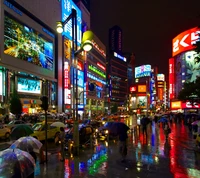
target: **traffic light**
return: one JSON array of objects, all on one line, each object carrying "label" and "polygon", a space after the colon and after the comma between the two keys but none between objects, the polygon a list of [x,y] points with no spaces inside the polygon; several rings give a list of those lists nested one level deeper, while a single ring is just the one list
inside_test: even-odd
[{"label": "traffic light", "polygon": [[41,108],[46,111],[48,110],[48,97],[47,96],[43,96],[41,97],[40,98],[41,102],[42,100]]}]

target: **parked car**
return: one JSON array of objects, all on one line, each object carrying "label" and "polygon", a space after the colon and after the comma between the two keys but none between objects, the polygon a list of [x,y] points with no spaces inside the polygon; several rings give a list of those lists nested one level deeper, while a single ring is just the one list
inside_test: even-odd
[{"label": "parked car", "polygon": [[32,127],[32,124],[31,123],[27,123],[21,120],[13,120],[9,122],[6,126],[7,127],[11,130],[16,126],[22,124],[26,124]]},{"label": "parked car", "polygon": [[[31,136],[41,141],[44,140],[45,140],[45,122],[39,122],[41,123],[37,123],[32,127],[34,132],[34,133],[29,136]],[[48,122],[47,125],[47,139],[52,139],[56,138],[56,135],[57,137],[59,133],[60,135],[60,127],[51,126],[51,124],[54,122]]]},{"label": "parked car", "polygon": [[4,138],[7,139],[11,136],[10,135],[11,130],[5,126],[4,125],[0,125],[0,138]]}]

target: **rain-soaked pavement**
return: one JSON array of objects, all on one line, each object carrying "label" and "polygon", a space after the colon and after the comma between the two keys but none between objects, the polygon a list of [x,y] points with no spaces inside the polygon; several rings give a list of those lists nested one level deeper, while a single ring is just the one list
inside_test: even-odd
[{"label": "rain-soaked pavement", "polygon": [[172,132],[167,142],[165,138],[162,127],[154,124],[148,126],[148,134],[147,138],[138,130],[129,135],[129,140],[127,161],[125,163],[121,163],[118,149],[117,142],[113,141],[99,143],[94,149],[89,149],[81,150],[80,157],[70,158],[67,155],[64,162],[60,162],[60,154],[54,154],[49,156],[48,165],[40,165],[40,169],[37,169],[37,178],[80,178],[78,177],[87,178],[174,178],[200,178],[200,151],[196,148],[191,134],[186,126],[182,124],[173,124],[171,126]]}]

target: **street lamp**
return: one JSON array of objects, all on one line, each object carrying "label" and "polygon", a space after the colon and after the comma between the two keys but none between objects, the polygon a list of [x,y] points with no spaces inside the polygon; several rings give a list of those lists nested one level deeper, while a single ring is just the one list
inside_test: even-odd
[{"label": "street lamp", "polygon": [[72,39],[71,60],[72,67],[73,73],[73,79],[70,81],[73,81],[73,96],[72,100],[73,116],[74,122],[73,126],[74,132],[73,131],[74,149],[74,155],[79,155],[79,131],[78,112],[78,103],[79,99],[78,92],[78,71],[77,64],[78,64],[76,56],[81,52],[83,51],[83,50],[87,52],[91,50],[93,46],[91,40],[93,39],[93,35],[92,31],[87,31],[83,33],[83,35],[81,45],[79,50],[77,50],[77,13],[75,9],[72,9],[72,11],[70,15],[68,16],[64,22],[59,21],[58,23],[57,21],[57,31],[58,33],[62,33],[64,31],[63,29],[65,25],[70,21],[68,20],[72,20]]}]

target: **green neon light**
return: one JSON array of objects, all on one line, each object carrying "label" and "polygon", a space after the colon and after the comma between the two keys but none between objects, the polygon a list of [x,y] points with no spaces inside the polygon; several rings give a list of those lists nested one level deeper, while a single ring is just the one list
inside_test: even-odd
[{"label": "green neon light", "polygon": [[106,78],[106,77],[105,73],[102,72],[97,69],[97,68],[90,65],[89,64],[89,69],[94,72],[101,76],[101,77]]},{"label": "green neon light", "polygon": [[107,157],[108,158],[106,154],[105,154],[103,155],[99,158],[99,159],[94,162],[92,166],[89,167],[89,172],[88,170],[89,174],[90,175],[96,175],[94,174],[98,172],[98,170],[103,163],[107,161]]}]

